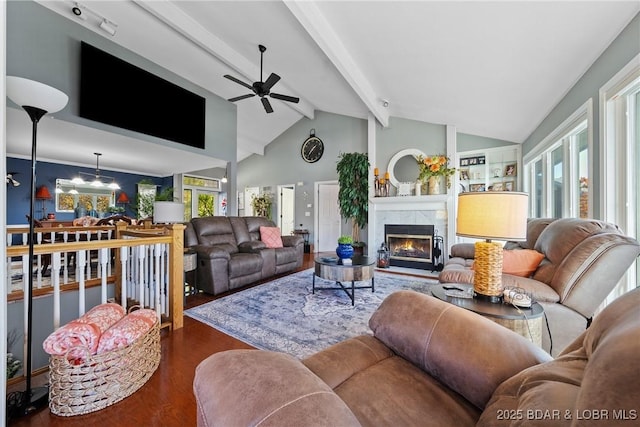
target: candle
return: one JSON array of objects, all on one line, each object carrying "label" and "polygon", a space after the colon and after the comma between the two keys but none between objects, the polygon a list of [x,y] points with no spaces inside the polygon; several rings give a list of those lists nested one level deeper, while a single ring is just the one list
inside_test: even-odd
[{"label": "candle", "polygon": [[381,183],[379,184],[384,184],[385,183],[385,179],[384,178],[380,178],[379,182]]},{"label": "candle", "polygon": [[386,172],[385,173],[385,179],[389,180],[388,179],[390,178],[390,175],[388,171]]},{"label": "candle", "polygon": [[379,170],[376,166],[376,168],[374,168],[374,176],[378,176],[379,174]]}]

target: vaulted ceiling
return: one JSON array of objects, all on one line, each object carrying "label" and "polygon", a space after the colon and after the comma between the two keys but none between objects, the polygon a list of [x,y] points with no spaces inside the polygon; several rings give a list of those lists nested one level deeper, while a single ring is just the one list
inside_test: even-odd
[{"label": "vaulted ceiling", "polygon": [[[226,99],[247,93],[247,89],[222,77],[227,73],[251,83],[260,77],[260,55],[257,44],[265,44],[264,77],[275,71],[281,78],[272,91],[300,97],[299,105],[271,99],[274,112],[267,115],[257,97],[237,101],[238,160],[264,152],[264,147],[302,117],[313,118],[316,110],[362,118],[371,114],[386,127],[390,116],[455,125],[460,132],[519,142],[527,137],[635,15],[640,11],[640,1],[516,1],[508,2],[462,1],[290,1],[89,1],[82,3],[118,25],[114,37],[101,30],[94,19],[79,20],[71,11],[75,1],[39,1],[40,4]],[[171,164],[175,154],[161,149],[156,153]]]}]

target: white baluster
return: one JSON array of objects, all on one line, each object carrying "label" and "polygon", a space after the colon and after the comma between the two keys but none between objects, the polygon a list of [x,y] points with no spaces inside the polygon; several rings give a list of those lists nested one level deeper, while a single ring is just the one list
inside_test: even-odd
[{"label": "white baluster", "polygon": [[139,271],[138,282],[139,302],[141,307],[145,307],[145,282],[144,272],[145,270],[144,265],[146,257],[146,253],[147,245],[138,246],[138,257],[139,257],[138,261]]},{"label": "white baluster", "polygon": [[78,250],[76,253],[76,266],[77,278],[79,285],[79,314],[82,315],[85,313],[85,298],[86,300],[85,291],[85,269],[84,269],[86,262],[86,251],[82,250]]},{"label": "white baluster", "polygon": [[99,250],[98,259],[99,257],[101,276],[101,299],[102,303],[107,303],[107,276],[106,272],[107,268],[107,259],[110,257],[109,252],[109,248],[101,248]]},{"label": "white baluster", "polygon": [[120,304],[127,310],[127,298],[128,294],[127,289],[127,279],[128,275],[129,255],[128,247],[121,247],[120,250],[121,276],[121,300]]},{"label": "white baluster", "polygon": [[60,289],[60,275],[61,261],[60,252],[54,252],[51,256],[51,276],[53,287],[53,323],[54,331],[60,327],[60,300],[61,296]]}]

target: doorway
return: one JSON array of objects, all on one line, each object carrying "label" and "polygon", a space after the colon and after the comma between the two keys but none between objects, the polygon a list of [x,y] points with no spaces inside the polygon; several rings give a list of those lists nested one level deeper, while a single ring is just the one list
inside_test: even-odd
[{"label": "doorway", "polygon": [[341,225],[341,216],[339,211],[338,198],[339,186],[337,181],[332,181],[328,182],[319,182],[315,183],[316,191],[315,190],[316,197],[315,204],[316,208],[315,223],[315,244],[316,252],[323,252],[334,251],[337,245],[337,240],[340,235]]},{"label": "doorway", "polygon": [[277,207],[278,225],[281,230],[281,235],[285,236],[287,235],[291,235],[295,227],[295,187],[292,183],[291,185],[278,185],[279,202]]}]

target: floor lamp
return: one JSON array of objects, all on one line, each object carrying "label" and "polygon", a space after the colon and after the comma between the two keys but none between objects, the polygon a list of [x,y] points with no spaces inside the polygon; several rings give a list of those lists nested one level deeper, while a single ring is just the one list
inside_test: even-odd
[{"label": "floor lamp", "polygon": [[12,76],[6,76],[6,92],[9,99],[26,111],[32,122],[31,169],[30,207],[29,220],[29,248],[28,259],[29,267],[27,297],[24,301],[26,312],[26,359],[24,367],[26,382],[26,388],[20,397],[8,402],[7,413],[16,416],[29,414],[47,404],[48,398],[48,387],[32,388],[31,382],[32,374],[32,343],[33,313],[32,309],[33,301],[33,279],[34,243],[36,176],[37,123],[45,114],[57,112],[66,106],[69,97],[59,90],[36,81]]}]

